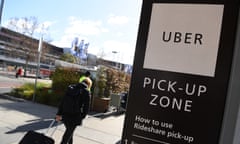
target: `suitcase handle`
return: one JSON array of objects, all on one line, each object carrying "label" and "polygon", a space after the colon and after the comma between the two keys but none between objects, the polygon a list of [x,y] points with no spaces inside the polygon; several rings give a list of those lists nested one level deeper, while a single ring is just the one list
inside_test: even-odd
[{"label": "suitcase handle", "polygon": [[[46,131],[45,134],[47,135],[48,134],[50,129],[52,128],[56,121],[57,120],[53,119]],[[57,124],[53,131],[49,136],[52,136],[55,132],[57,130],[58,124]],[[60,123],[59,121],[58,123]]]}]

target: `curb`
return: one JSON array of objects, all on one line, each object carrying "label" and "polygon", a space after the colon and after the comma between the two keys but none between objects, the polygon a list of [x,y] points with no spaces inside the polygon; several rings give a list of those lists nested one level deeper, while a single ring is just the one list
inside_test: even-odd
[{"label": "curb", "polygon": [[24,102],[27,100],[24,99],[11,96],[4,94],[0,94],[0,97],[6,99],[15,101],[20,102]]}]

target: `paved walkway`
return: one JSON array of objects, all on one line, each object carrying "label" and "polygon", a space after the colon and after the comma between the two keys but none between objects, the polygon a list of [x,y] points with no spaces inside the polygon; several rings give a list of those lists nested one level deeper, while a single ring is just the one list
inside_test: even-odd
[{"label": "paved walkway", "polygon": [[[43,133],[47,131],[48,127],[56,113],[56,108],[19,99],[11,99],[10,97],[1,95],[0,98],[0,139],[2,144],[18,144],[21,139],[28,130],[34,130]],[[74,135],[74,144],[119,144],[121,137],[123,125],[124,115],[119,113],[114,112],[108,113],[101,113],[93,114],[90,113],[84,121],[82,126],[78,127]],[[55,144],[59,144],[63,133],[65,128],[61,123],[57,128],[55,132],[52,136],[55,140]],[[49,130],[48,135],[52,135],[51,134],[55,128],[55,126]]]}]

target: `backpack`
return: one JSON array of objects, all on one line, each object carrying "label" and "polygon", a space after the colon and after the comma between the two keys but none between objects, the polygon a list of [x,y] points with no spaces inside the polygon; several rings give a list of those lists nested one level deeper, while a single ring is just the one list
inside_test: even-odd
[{"label": "backpack", "polygon": [[67,89],[63,99],[63,112],[65,113],[72,114],[81,113],[82,101],[82,97],[84,89],[85,88],[80,87],[80,84],[70,84]]}]

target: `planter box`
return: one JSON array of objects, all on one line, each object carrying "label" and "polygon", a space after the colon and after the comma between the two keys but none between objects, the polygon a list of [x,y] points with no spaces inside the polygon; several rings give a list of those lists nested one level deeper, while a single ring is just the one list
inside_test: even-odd
[{"label": "planter box", "polygon": [[93,99],[92,110],[98,112],[107,112],[109,107],[110,102],[110,98],[105,98],[93,97]]}]

